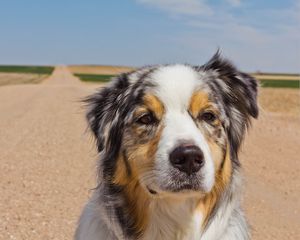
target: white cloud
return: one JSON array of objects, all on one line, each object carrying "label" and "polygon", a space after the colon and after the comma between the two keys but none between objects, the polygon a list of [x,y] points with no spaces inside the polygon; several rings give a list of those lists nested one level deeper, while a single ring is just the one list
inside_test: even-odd
[{"label": "white cloud", "polygon": [[137,0],[137,2],[143,4],[157,8],[162,10],[172,15],[200,16],[201,15],[208,16],[213,14],[213,11],[209,5],[207,4],[202,0]]},{"label": "white cloud", "polygon": [[[172,15],[182,15],[180,20],[190,27],[188,33],[186,30],[184,35],[179,34],[174,38],[178,45],[183,47],[185,54],[181,51],[181,56],[185,56],[185,59],[193,62],[197,62],[200,54],[210,55],[209,52],[213,52],[219,46],[228,57],[239,63],[244,70],[253,71],[257,70],[281,72],[287,71],[296,72],[300,70],[300,7],[300,0],[295,0],[293,4],[288,7],[279,9],[272,9],[272,5],[267,9],[259,9],[259,7],[250,9],[243,5],[240,0],[223,0],[223,3],[227,2],[230,6],[222,4],[217,7],[207,2],[194,0],[183,1],[177,0],[138,0],[138,2],[161,9]],[[231,12],[232,6],[244,10],[244,14],[238,16]],[[209,13],[205,15],[205,10]]]}]

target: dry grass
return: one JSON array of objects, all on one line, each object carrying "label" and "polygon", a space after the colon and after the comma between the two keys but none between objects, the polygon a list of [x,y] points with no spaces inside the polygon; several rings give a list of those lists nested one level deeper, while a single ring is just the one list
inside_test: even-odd
[{"label": "dry grass", "polygon": [[40,74],[22,73],[0,73],[0,86],[7,85],[21,84],[28,83],[39,83],[47,77],[50,75],[44,74]]},{"label": "dry grass", "polygon": [[289,114],[296,115],[300,116],[300,93],[299,89],[283,89],[265,88],[261,88],[259,94],[259,102],[262,109],[264,111],[279,113],[284,113]]},{"label": "dry grass", "polygon": [[121,74],[119,73],[128,72],[134,70],[134,68],[133,67],[117,66],[104,66],[98,65],[100,66],[86,65],[72,65],[74,66],[69,66],[69,68],[72,73],[83,74],[95,74],[112,75]]},{"label": "dry grass", "polygon": [[271,74],[253,74],[251,75],[260,80],[291,80],[300,81],[300,75],[287,75],[281,74],[283,75],[279,74],[281,75],[273,74],[275,75]]}]

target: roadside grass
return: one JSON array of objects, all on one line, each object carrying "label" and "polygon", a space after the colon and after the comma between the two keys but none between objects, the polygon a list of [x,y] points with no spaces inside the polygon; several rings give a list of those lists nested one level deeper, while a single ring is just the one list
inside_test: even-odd
[{"label": "roadside grass", "polygon": [[36,84],[41,82],[49,76],[49,74],[44,74],[26,73],[14,73],[0,72],[0,86],[10,85],[27,84]]},{"label": "roadside grass", "polygon": [[265,88],[300,88],[300,81],[294,80],[278,80],[264,79],[262,80],[258,80],[260,81],[260,85]]},{"label": "roadside grass", "polygon": [[[269,88],[300,88],[300,81],[294,80],[281,80],[263,79],[259,79],[260,84],[262,87]],[[76,76],[80,78],[80,80],[87,82],[98,82],[105,83],[110,81],[112,77],[117,76],[115,75],[109,75],[91,74],[73,74]]]},{"label": "roadside grass", "polygon": [[108,82],[112,79],[111,78],[115,76],[116,75],[107,75],[91,74],[73,74],[76,76],[80,78],[80,80],[87,82],[99,82],[103,83]]},{"label": "roadside grass", "polygon": [[51,75],[54,69],[54,67],[48,66],[31,66],[11,65],[0,65],[0,86],[8,85],[23,84],[36,84],[41,82],[50,75]]},{"label": "roadside grass", "polygon": [[9,65],[1,65],[0,68],[0,72],[5,73],[24,73],[39,74],[43,74],[49,75],[53,72],[54,68],[55,67],[49,66],[27,66]]}]

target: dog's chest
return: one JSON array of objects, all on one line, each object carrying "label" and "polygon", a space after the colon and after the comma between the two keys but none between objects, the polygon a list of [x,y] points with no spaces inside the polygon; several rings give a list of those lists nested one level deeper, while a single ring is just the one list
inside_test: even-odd
[{"label": "dog's chest", "polygon": [[155,239],[160,240],[199,240],[201,236],[201,228],[203,219],[203,215],[200,211],[190,210],[194,207],[190,206],[194,203],[188,203],[177,206],[171,205],[165,204],[167,205],[156,205],[152,206],[153,208],[146,231],[142,239],[145,240]]}]

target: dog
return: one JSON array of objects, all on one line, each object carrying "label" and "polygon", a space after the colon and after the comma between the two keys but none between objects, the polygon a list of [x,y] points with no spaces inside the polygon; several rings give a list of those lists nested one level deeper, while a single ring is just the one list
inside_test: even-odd
[{"label": "dog", "polygon": [[99,155],[98,176],[99,180],[91,198],[85,207],[79,221],[75,236],[76,240],[122,239],[163,240],[183,239],[194,240],[242,240],[249,239],[249,230],[240,203],[242,180],[238,153],[250,120],[258,117],[257,94],[257,81],[249,75],[240,71],[228,60],[221,56],[219,51],[203,66],[181,65],[161,65],[144,67],[115,77],[110,84],[86,99],[88,109],[87,118],[89,126],[95,137]]}]

